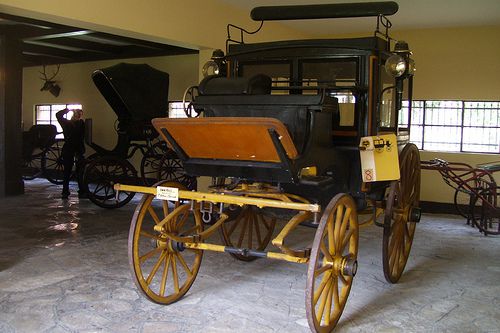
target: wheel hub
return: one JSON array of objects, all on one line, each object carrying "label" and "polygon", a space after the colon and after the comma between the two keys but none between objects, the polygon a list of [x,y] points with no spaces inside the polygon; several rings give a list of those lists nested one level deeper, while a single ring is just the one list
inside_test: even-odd
[{"label": "wheel hub", "polygon": [[335,257],[333,262],[327,262],[327,264],[331,265],[333,271],[336,275],[341,274],[346,276],[350,276],[354,277],[356,275],[358,266],[357,260],[353,258],[349,255],[345,256],[343,256]]},{"label": "wheel hub", "polygon": [[421,218],[421,208],[419,207],[413,207],[409,210],[408,221],[411,222],[419,222]]}]

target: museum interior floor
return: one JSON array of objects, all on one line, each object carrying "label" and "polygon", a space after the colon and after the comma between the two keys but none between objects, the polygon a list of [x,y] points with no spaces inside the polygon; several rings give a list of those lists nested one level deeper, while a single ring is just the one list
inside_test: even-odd
[{"label": "museum interior floor", "polygon": [[[305,308],[306,265],[260,259],[249,263],[238,261],[226,254],[206,252],[197,279],[184,298],[169,306],[154,304],[141,296],[131,278],[127,255],[128,228],[138,198],[121,209],[111,210],[99,208],[86,199],[79,200],[74,192],[66,202],[60,199],[60,188],[43,180],[27,181],[25,195],[0,199],[0,332],[309,332]],[[375,226],[363,227],[360,233],[359,269],[345,310],[337,327],[337,332],[498,332],[500,327],[500,237],[485,237],[457,216],[424,214],[418,227],[406,271],[398,284],[391,285],[384,281],[381,258],[382,229]],[[289,242],[311,242],[315,229],[300,226]],[[218,242],[218,234],[212,240]]]}]

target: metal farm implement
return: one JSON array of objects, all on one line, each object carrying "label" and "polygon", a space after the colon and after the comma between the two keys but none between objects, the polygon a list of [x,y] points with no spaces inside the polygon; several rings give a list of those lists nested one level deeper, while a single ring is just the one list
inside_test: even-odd
[{"label": "metal farm implement", "polygon": [[439,172],[446,184],[455,189],[454,198],[454,205],[459,214],[468,219],[466,223],[478,228],[484,235],[496,235],[500,234],[500,188],[495,179],[495,175],[499,175],[500,167],[500,162],[497,162],[479,165],[475,168],[465,163],[455,162],[450,162],[440,159],[435,159],[428,161],[422,161],[422,169],[429,170],[435,170]]},{"label": "metal farm implement", "polygon": [[[145,193],[132,218],[129,236],[129,262],[137,288],[154,303],[167,304],[177,301],[188,291],[196,278],[204,251],[225,252],[240,260],[250,261],[260,257],[307,264],[306,309],[309,325],[313,331],[328,332],[334,329],[344,309],[357,269],[359,229],[358,212],[371,211],[373,221],[383,210],[383,222],[376,222],[383,230],[382,260],[385,278],[395,284],[402,274],[410,252],[416,225],[419,220],[420,162],[417,146],[408,143],[409,125],[397,127],[403,97],[411,101],[413,65],[407,43],[398,41],[392,50],[388,29],[391,24],[384,15],[393,15],[399,7],[393,2],[379,3],[273,7],[258,7],[251,12],[255,20],[377,16],[376,35],[367,38],[272,42],[255,44],[229,43],[226,55],[221,51],[214,52],[214,59],[205,66],[205,72],[212,72],[185,96],[191,96],[186,114],[203,116],[183,119],[155,118],[152,122],[155,129],[180,158],[188,175],[213,177],[212,186],[206,191],[190,191],[178,183],[162,181],[152,187],[115,184],[116,191]],[[286,239],[300,224],[317,228],[313,241],[304,247],[294,247]],[[284,211],[293,215],[281,230],[276,230],[276,215],[283,216]],[[206,241],[216,230],[221,232],[222,245]],[[271,243],[277,251],[267,249]]]}]

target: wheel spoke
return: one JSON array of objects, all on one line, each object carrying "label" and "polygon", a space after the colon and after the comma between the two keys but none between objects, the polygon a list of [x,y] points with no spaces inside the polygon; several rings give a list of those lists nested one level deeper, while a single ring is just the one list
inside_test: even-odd
[{"label": "wheel spoke", "polygon": [[149,238],[156,240],[161,240],[160,236],[154,235],[146,231],[142,230],[141,229],[140,234],[141,236]]},{"label": "wheel spoke", "polygon": [[326,304],[326,300],[330,292],[330,290],[332,287],[332,280],[328,278],[327,287],[323,290],[320,304],[318,310],[316,314],[317,321],[320,323],[323,316]]},{"label": "wheel spoke", "polygon": [[332,282],[332,286],[331,286],[329,291],[327,294],[326,304],[325,309],[326,310],[325,317],[325,325],[327,325],[327,327],[330,323],[330,319],[332,304],[332,298],[334,291],[334,286]]},{"label": "wheel spoke", "polygon": [[179,282],[178,278],[177,266],[175,256],[173,256],[171,261],[172,267],[172,273],[174,285],[174,289],[176,293],[178,293],[180,289],[179,288]]},{"label": "wheel spoke", "polygon": [[315,269],[314,276],[317,277],[327,271],[333,267],[330,265],[323,265],[322,267],[316,270]]},{"label": "wheel spoke", "polygon": [[167,253],[164,251],[160,256],[155,264],[153,268],[148,276],[147,280],[146,278],[146,283],[149,285],[156,274],[162,263]]},{"label": "wheel spoke", "polygon": [[342,254],[342,251],[346,248],[347,244],[350,240],[354,233],[354,229],[349,229],[349,230],[345,235],[342,241],[342,244],[339,249],[340,250],[340,254]]},{"label": "wheel spoke", "polygon": [[248,224],[248,248],[251,249],[252,249],[252,237],[253,227],[252,227],[254,223],[255,219],[255,215],[251,215],[253,216],[250,216]]},{"label": "wheel spoke", "polygon": [[314,294],[313,301],[313,305],[316,305],[320,297],[329,281],[331,281],[331,271],[327,271],[325,275],[324,275],[320,284],[316,290]]},{"label": "wheel spoke", "polygon": [[333,262],[333,258],[326,247],[326,245],[323,240],[320,243],[320,250],[328,261]]},{"label": "wheel spoke", "polygon": [[168,201],[166,200],[162,200],[162,205],[164,217],[167,217],[168,216],[170,212],[168,204]]},{"label": "wheel spoke", "polygon": [[150,258],[154,255],[163,250],[162,248],[157,247],[155,248],[154,248],[150,251],[139,257],[139,262],[143,263],[145,261]]},{"label": "wheel spoke", "polygon": [[[180,221],[173,225],[174,230],[179,230],[183,227],[185,223],[188,219],[189,215],[189,211],[187,209],[183,214]],[[177,222],[177,219],[176,220]]]},{"label": "wheel spoke", "polygon": [[148,211],[150,215],[153,219],[156,225],[157,225],[161,222],[158,216],[151,205],[150,207],[149,205],[148,210]]},{"label": "wheel spoke", "polygon": [[349,226],[349,222],[351,211],[350,207],[346,207],[340,228],[339,235],[338,233],[338,238],[336,238],[336,245],[337,249],[336,253],[341,254],[342,254],[344,249],[345,249],[345,245],[344,241],[346,235],[345,234],[348,224]]},{"label": "wheel spoke", "polygon": [[160,296],[164,297],[163,296],[165,295],[166,283],[167,285],[168,271],[169,269],[171,256],[169,255],[167,255],[165,259],[165,263],[163,272],[162,277],[160,288]]},{"label": "wheel spoke", "polygon": [[256,215],[256,219],[255,228],[258,244],[259,247],[266,245],[267,244],[263,244],[263,242],[260,231],[259,222],[263,220],[263,217],[260,215]]},{"label": "wheel spoke", "polygon": [[244,219],[243,225],[240,230],[240,235],[237,243],[237,247],[240,248],[243,242],[247,226],[249,218],[250,217],[246,215]]},{"label": "wheel spoke", "polygon": [[183,257],[178,253],[175,253],[176,256],[179,261],[183,267],[185,271],[188,275],[190,278],[193,274],[192,272],[189,268]]},{"label": "wheel spoke", "polygon": [[339,309],[340,308],[340,304],[338,286],[338,281],[336,277],[335,278],[334,276],[332,285],[333,291],[333,297],[335,308]]}]

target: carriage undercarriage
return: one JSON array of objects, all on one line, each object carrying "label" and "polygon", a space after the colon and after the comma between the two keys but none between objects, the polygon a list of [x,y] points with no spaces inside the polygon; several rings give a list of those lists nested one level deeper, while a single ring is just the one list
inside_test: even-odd
[{"label": "carriage undercarriage", "polygon": [[[310,326],[318,331],[331,331],[337,323],[345,306],[357,269],[360,226],[356,204],[348,193],[338,193],[324,208],[296,195],[279,192],[278,188],[262,184],[245,184],[233,187],[216,186],[212,192],[189,191],[180,184],[165,181],[150,187],[115,184],[116,191],[138,192],[144,195],[133,216],[129,236],[129,261],[136,285],[145,296],[156,303],[169,304],[179,300],[189,289],[196,278],[204,251],[225,252],[241,260],[250,261],[257,258],[265,258],[307,264],[306,311]],[[408,145],[400,155],[402,180],[391,182],[384,200],[373,203],[371,220],[383,227],[383,267],[386,280],[393,283],[398,281],[403,271],[410,252],[416,225],[420,217],[417,207],[419,181],[418,150],[412,145]],[[314,239],[308,247],[296,248],[286,242],[286,238],[301,225],[317,227]],[[276,223],[276,217],[263,211],[268,208],[291,211],[293,215],[273,239],[273,233]],[[221,234],[224,245],[206,242],[217,230]],[[382,223],[375,220],[382,206],[384,210]],[[269,244],[273,245],[280,251],[265,251]]]}]

